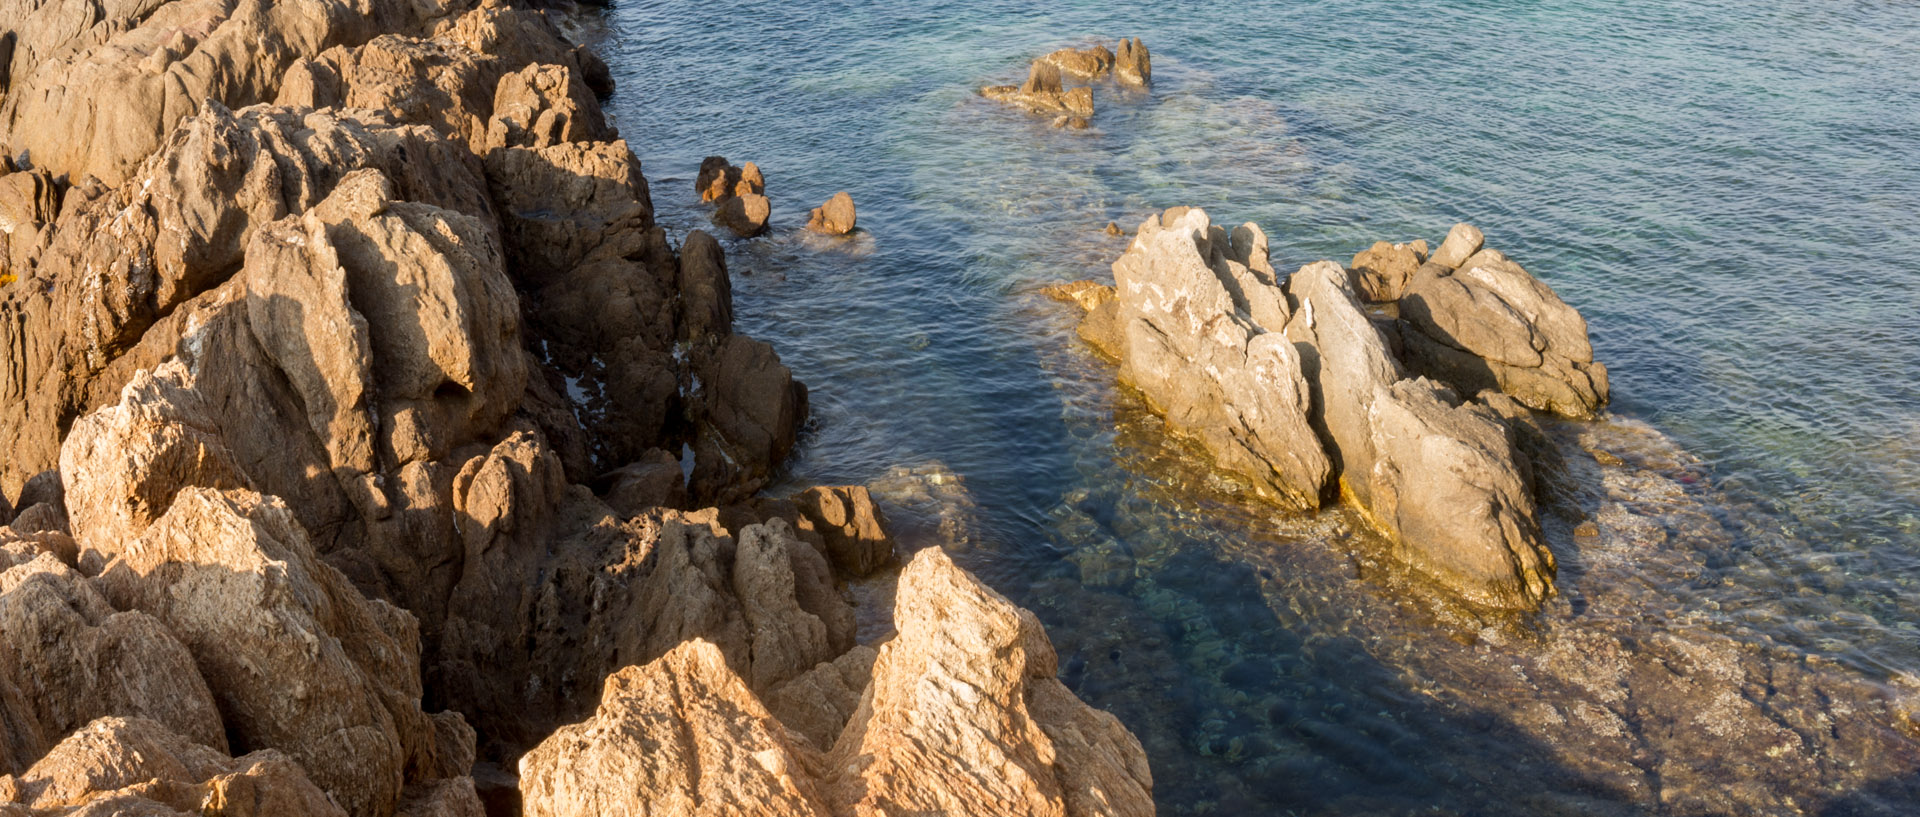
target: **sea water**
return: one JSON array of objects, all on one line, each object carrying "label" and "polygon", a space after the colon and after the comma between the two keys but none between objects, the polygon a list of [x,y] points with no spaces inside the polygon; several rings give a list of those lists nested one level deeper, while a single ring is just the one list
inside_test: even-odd
[{"label": "sea water", "polygon": [[[781,485],[871,483],[909,547],[938,545],[1047,623],[1069,687],[1137,732],[1152,761],[1163,814],[1898,813],[1914,807],[1914,729],[1904,721],[1920,670],[1920,8],[1908,2],[1335,3],[621,3],[585,25],[619,84],[608,107],[643,166],[672,237],[710,227],[692,186],[702,156],[758,163],[774,205],[771,235],[726,243],[740,331],[768,340],[813,392],[813,419]],[[1376,240],[1438,239],[1464,219],[1580,309],[1613,379],[1613,420],[1552,426],[1565,459],[1544,510],[1562,593],[1535,620],[1491,621],[1397,571],[1382,544],[1345,510],[1298,516],[1264,506],[1164,430],[1073,335],[1073,311],[1037,294],[1046,283],[1103,277],[1128,240],[1101,232],[1176,204],[1204,207],[1218,224],[1259,223],[1282,273],[1321,258],[1344,262]],[[978,97],[978,86],[1018,82],[1036,55],[1121,36],[1141,36],[1153,51],[1154,84],[1144,91],[1098,81],[1091,129],[1075,131]],[[858,203],[860,232],[833,240],[800,232],[808,210],[840,189]]]}]

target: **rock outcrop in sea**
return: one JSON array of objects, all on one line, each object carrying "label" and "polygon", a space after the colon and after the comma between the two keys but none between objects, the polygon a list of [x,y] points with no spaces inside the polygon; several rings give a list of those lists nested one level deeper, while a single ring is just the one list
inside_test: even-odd
[{"label": "rock outcrop in sea", "polygon": [[[785,499],[762,497],[808,417],[808,394],[768,344],[736,333],[725,250],[698,229],[673,244],[655,217],[642,165],[599,108],[612,77],[593,54],[568,42],[546,12],[497,0],[392,3],[173,0],[136,6],[0,3],[12,49],[0,66],[0,318],[0,627],[0,812],[479,815],[484,807],[577,813],[581,791],[659,804],[688,793],[694,814],[834,808],[939,795],[952,807],[996,812],[1013,799],[1034,813],[1150,813],[1150,783],[1140,745],[1111,717],[1087,708],[1052,679],[1053,653],[1036,622],[932,550],[904,571],[893,641],[860,645],[844,584],[893,563],[897,546],[866,488],[825,486]],[[707,749],[651,776],[617,774],[651,728]],[[701,186],[732,202],[765,198],[757,168],[722,164]],[[977,695],[906,700],[933,673],[980,673]],[[676,724],[633,724],[635,714],[663,710]]]},{"label": "rock outcrop in sea", "polygon": [[1026,80],[1018,86],[987,86],[980,89],[980,95],[1038,114],[1055,115],[1054,127],[1086,128],[1095,111],[1093,88],[1087,85],[1068,87],[1063,83],[1063,76],[1090,82],[1110,76],[1126,85],[1143,86],[1151,83],[1151,61],[1146,46],[1139,38],[1118,41],[1118,53],[1099,44],[1080,49],[1059,49],[1031,62]]},{"label": "rock outcrop in sea", "polygon": [[[1281,279],[1270,264],[1267,236],[1251,222],[1229,232],[1196,209],[1177,207],[1147,219],[1114,267],[1114,287],[1079,281],[1050,292],[1087,310],[1078,331],[1090,344],[1120,361],[1119,376],[1165,417],[1170,431],[1195,438],[1223,469],[1239,474],[1281,505],[1308,510],[1341,496],[1393,543],[1397,557],[1475,604],[1498,609],[1533,610],[1551,593],[1555,562],[1541,536],[1526,445],[1531,429],[1525,405],[1575,416],[1590,416],[1605,400],[1605,369],[1593,361],[1584,321],[1545,285],[1495,251],[1481,249],[1479,231],[1461,224],[1430,260],[1422,245],[1378,245],[1356,258],[1352,270],[1323,260]],[[1367,301],[1397,303],[1400,317],[1369,310]]]}]

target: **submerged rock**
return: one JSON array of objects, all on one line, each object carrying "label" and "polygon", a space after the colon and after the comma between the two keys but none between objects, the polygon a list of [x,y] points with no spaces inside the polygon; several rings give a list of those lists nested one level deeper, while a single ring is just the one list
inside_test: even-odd
[{"label": "submerged rock", "polygon": [[848,193],[842,191],[835,194],[819,207],[813,209],[810,213],[807,228],[816,232],[832,235],[846,235],[854,230],[856,222],[856,214],[853,200]]}]

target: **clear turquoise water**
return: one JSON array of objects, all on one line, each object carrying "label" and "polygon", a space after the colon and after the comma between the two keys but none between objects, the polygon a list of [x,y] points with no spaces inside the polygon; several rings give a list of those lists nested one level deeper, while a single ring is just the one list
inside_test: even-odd
[{"label": "clear turquoise water", "polygon": [[[1076,692],[1127,720],[1151,753],[1165,814],[1506,813],[1511,809],[1581,813],[1901,813],[1916,765],[1890,756],[1804,781],[1757,773],[1780,796],[1676,805],[1673,764],[1703,769],[1700,751],[1635,715],[1632,748],[1566,750],[1586,734],[1530,722],[1492,694],[1554,695],[1553,666],[1527,664],[1574,632],[1600,632],[1629,652],[1674,632],[1723,652],[1824,668],[1842,691],[1742,693],[1843,700],[1920,672],[1920,153],[1920,8],[1906,2],[1789,2],[1742,7],[1693,3],[1205,4],[624,3],[590,26],[620,85],[610,108],[645,167],[664,221],[678,231],[704,226],[691,178],[705,154],[759,163],[774,201],[774,235],[729,245],[741,330],[769,340],[814,392],[814,425],[791,468],[790,484],[877,482],[910,540],[953,547],[968,566],[1046,620]],[[1342,512],[1288,518],[1249,503],[1166,440],[1071,335],[1072,316],[1036,294],[1042,284],[1103,275],[1126,242],[1098,231],[1170,205],[1202,205],[1220,222],[1258,221],[1273,237],[1276,268],[1350,256],[1376,239],[1439,238],[1454,221],[1469,219],[1586,314],[1621,417],[1646,422],[1695,456],[1712,537],[1670,537],[1656,554],[1585,552],[1567,531],[1581,518],[1574,500],[1549,527],[1565,594],[1520,641],[1490,642],[1443,604],[1412,601]],[[976,97],[975,87],[1016,80],[1029,59],[1059,46],[1138,35],[1154,49],[1156,83],[1148,94],[1100,86],[1092,131],[1067,132]],[[842,188],[857,199],[862,235],[836,242],[797,234],[809,208]],[[1804,749],[1838,769],[1848,738],[1813,731]]]}]

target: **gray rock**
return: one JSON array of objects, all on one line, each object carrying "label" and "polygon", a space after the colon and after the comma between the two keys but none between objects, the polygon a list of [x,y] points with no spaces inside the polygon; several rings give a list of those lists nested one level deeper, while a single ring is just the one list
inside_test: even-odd
[{"label": "gray rock", "polygon": [[1430,261],[1449,268],[1457,268],[1469,257],[1479,250],[1483,244],[1484,237],[1481,231],[1472,225],[1463,222],[1455,224],[1441,245],[1430,257]]},{"label": "gray rock", "polygon": [[1330,466],[1306,418],[1311,398],[1298,351],[1281,333],[1291,315],[1282,291],[1253,271],[1249,261],[1265,267],[1264,236],[1249,226],[1238,250],[1223,229],[1211,226],[1204,210],[1178,208],[1144,222],[1127,252],[1114,265],[1117,292],[1114,339],[1121,359],[1121,379],[1141,390],[1177,432],[1197,438],[1223,467],[1245,476],[1286,505],[1317,508]]}]

